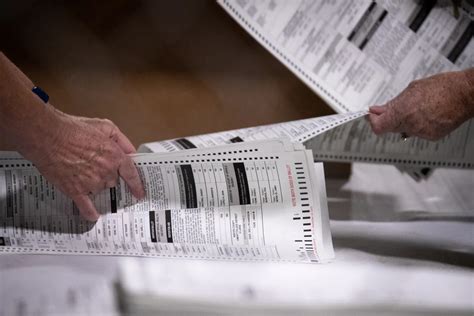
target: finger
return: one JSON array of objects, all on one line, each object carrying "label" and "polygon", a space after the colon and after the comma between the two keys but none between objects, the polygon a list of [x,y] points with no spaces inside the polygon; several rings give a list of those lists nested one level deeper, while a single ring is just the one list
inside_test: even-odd
[{"label": "finger", "polygon": [[111,139],[115,141],[124,153],[128,154],[135,153],[136,149],[130,141],[120,130],[111,120],[105,119],[99,119],[95,120],[92,120],[91,123],[96,125],[97,129],[98,128]]},{"label": "finger", "polygon": [[380,115],[386,112],[387,110],[387,106],[385,105],[383,106],[376,105],[369,107],[369,113],[373,114]]},{"label": "finger", "polygon": [[141,199],[145,197],[145,191],[137,170],[132,160],[129,156],[124,155],[122,162],[119,167],[119,175],[122,177],[129,187],[129,188],[132,193],[137,199]]},{"label": "finger", "polygon": [[[117,164],[113,164],[113,166],[107,166],[110,168],[114,168],[110,170],[109,171],[102,179],[103,182],[110,184],[116,185],[120,176],[119,175],[119,170],[118,170],[120,166],[120,161],[118,161]],[[122,153],[118,154],[121,155],[121,154]]]},{"label": "finger", "polygon": [[99,214],[91,200],[89,196],[85,195],[78,195],[73,198],[74,203],[75,203],[79,210],[81,215],[87,220],[90,221],[96,221],[98,220],[100,215]]},{"label": "finger", "polygon": [[136,149],[135,148],[128,138],[117,128],[116,131],[116,141],[119,146],[123,151],[125,154],[129,154],[136,153]]},{"label": "finger", "polygon": [[117,179],[110,179],[112,180],[108,180],[104,182],[104,189],[107,189],[115,187],[117,184]]}]

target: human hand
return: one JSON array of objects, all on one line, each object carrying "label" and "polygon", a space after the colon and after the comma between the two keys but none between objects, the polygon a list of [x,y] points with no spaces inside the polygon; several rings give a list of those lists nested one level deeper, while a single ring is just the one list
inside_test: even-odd
[{"label": "human hand", "polygon": [[472,76],[473,68],[464,72],[454,72],[444,73],[423,79],[414,81],[401,93],[383,106],[373,106],[369,108],[369,120],[373,130],[377,134],[392,132],[404,133],[409,136],[415,136],[431,140],[437,140],[447,135],[468,119],[474,116],[473,92],[474,88],[469,76]]},{"label": "human hand", "polygon": [[99,215],[90,198],[90,194],[95,194],[107,188],[115,186],[119,177],[123,178],[128,185],[132,194],[139,199],[145,197],[145,192],[136,168],[131,159],[127,154],[134,153],[135,149],[125,135],[109,120],[83,118],[65,114],[44,103],[37,95],[32,92],[33,82],[0,51],[0,148],[19,151],[24,157],[32,161],[43,175],[54,185],[73,200],[79,209],[82,216],[87,219],[93,221],[98,219]]},{"label": "human hand", "polygon": [[51,109],[57,123],[55,136],[50,139],[46,139],[43,152],[26,153],[26,156],[35,163],[40,172],[44,176],[60,190],[73,200],[84,218],[91,221],[99,219],[99,215],[89,195],[96,194],[105,189],[116,186],[119,177],[122,177],[129,187],[132,194],[139,199],[144,198],[145,192],[137,170],[132,160],[127,154],[134,153],[135,148],[124,134],[110,120],[85,118],[68,115],[56,110]]}]

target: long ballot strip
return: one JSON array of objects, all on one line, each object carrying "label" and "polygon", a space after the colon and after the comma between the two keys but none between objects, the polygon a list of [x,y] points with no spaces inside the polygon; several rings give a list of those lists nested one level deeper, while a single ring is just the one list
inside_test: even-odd
[{"label": "long ballot strip", "polygon": [[391,164],[404,168],[410,168],[415,171],[421,168],[433,168],[437,167],[454,168],[474,168],[474,120],[469,120],[456,130],[439,141],[429,141],[414,137],[403,140],[399,134],[390,133],[380,136],[374,135],[365,116],[365,110],[360,112],[339,114],[269,125],[188,137],[143,144],[138,150],[144,152],[173,152],[195,148],[205,148],[219,145],[258,140],[267,140],[280,137],[286,137],[294,142],[303,144],[307,148],[312,150],[314,161],[362,162]]},{"label": "long ballot strip", "polygon": [[320,262],[330,260],[334,256],[330,232],[323,170],[321,164],[314,164],[311,152],[284,140],[273,140],[222,146],[176,153],[137,155],[134,159],[146,190],[146,199],[137,202],[122,181],[117,187],[109,189],[94,197],[94,204],[103,214],[95,224],[83,220],[73,202],[54,187],[27,161],[11,155],[0,160],[0,253],[82,254],[241,260],[307,262]]}]

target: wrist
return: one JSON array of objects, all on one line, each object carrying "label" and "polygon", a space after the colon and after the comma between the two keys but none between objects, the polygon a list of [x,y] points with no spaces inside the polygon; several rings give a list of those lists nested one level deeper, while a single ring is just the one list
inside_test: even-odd
[{"label": "wrist", "polygon": [[34,110],[35,114],[29,117],[25,121],[25,127],[20,130],[14,139],[16,150],[19,152],[26,158],[33,161],[35,164],[39,164],[40,162],[49,160],[50,155],[54,154],[54,150],[60,138],[60,134],[63,129],[61,128],[62,124],[60,115],[57,114],[55,108],[42,104],[38,104],[38,108]]}]

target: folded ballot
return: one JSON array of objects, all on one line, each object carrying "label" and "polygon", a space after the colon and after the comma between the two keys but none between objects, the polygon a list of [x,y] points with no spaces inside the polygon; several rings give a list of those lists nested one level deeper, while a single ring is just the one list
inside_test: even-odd
[{"label": "folded ballot", "polygon": [[454,6],[441,1],[393,1],[389,0],[367,1],[347,1],[341,0],[321,1],[245,0],[217,0],[219,4],[241,27],[338,113],[344,113],[365,110],[372,105],[385,103],[398,94],[412,81],[442,72],[455,71],[474,67],[474,41],[472,35],[474,8],[471,1],[458,1]]},{"label": "folded ballot", "polygon": [[174,152],[194,148],[206,148],[219,145],[259,140],[265,140],[281,137],[287,137],[293,142],[302,144],[308,149],[312,149],[314,161],[353,162],[360,162],[390,164],[409,172],[416,179],[424,178],[431,169],[436,167],[449,168],[474,168],[474,120],[468,120],[452,133],[437,141],[430,141],[414,137],[406,139],[402,139],[399,134],[389,133],[379,136],[374,134],[366,117],[367,111],[359,111],[267,125],[175,139],[148,143],[141,145],[138,151],[145,152]]},{"label": "folded ballot", "polygon": [[169,153],[137,155],[134,159],[146,191],[146,199],[137,201],[122,180],[116,187],[104,191],[94,197],[94,204],[103,214],[95,224],[83,220],[73,202],[47,181],[31,163],[17,156],[4,154],[0,162],[0,253],[29,253],[109,255],[264,261],[321,262],[332,259],[334,255],[329,226],[324,174],[321,163],[313,163],[313,154],[302,146],[284,139],[266,140]]},{"label": "folded ballot", "polygon": [[[433,1],[342,1],[228,0],[217,0],[221,7],[251,36],[338,113],[347,113],[367,110],[370,105],[384,104],[404,90],[410,82],[442,72],[456,71],[474,67],[474,41],[472,36],[474,11],[472,1],[459,1],[454,5]],[[328,154],[318,158],[326,160],[357,160],[395,164],[398,169],[409,174],[416,180],[426,179],[435,167],[454,167],[464,166],[443,161],[450,149],[437,150],[438,144],[415,140],[400,148],[405,155],[401,158],[398,142],[402,139],[395,134],[395,157],[365,157],[366,145],[354,140],[349,148],[356,151],[356,155],[346,153]],[[440,155],[434,165],[432,160],[413,163],[412,157],[420,151],[428,155]],[[455,155],[464,149],[462,137],[453,139],[449,137],[441,142],[451,142]],[[388,150],[388,154],[393,153],[393,142],[386,143],[387,139],[380,139],[375,143],[381,151]],[[374,136],[367,136],[372,139],[369,143],[371,147]],[[464,133],[469,133],[469,128],[465,128]],[[327,147],[334,147],[332,142]]]}]

